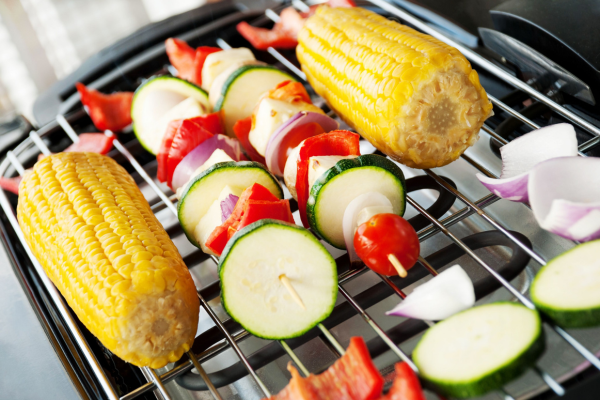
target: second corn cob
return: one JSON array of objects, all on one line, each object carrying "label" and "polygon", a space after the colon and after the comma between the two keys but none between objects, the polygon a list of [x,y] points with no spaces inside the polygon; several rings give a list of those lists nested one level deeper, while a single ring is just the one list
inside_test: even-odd
[{"label": "second corn cob", "polygon": [[178,251],[157,219],[131,176],[111,158],[93,153],[61,153],[43,158],[20,183],[17,216],[27,242],[44,269],[83,324],[111,351],[124,360],[136,365],[159,368],[176,361],[192,346],[197,328],[199,311],[199,301],[193,281]]},{"label": "second corn cob", "polygon": [[322,5],[307,21],[300,33],[297,55],[310,84],[344,120],[377,148],[396,160],[414,168],[431,168],[445,165],[455,160],[477,140],[479,130],[491,112],[492,107],[476,73],[462,54],[457,50],[436,39],[362,8],[332,8]]}]

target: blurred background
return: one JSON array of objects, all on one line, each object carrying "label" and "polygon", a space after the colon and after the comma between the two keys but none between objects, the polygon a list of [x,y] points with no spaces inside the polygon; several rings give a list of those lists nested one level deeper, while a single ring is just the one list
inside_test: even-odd
[{"label": "blurred background", "polygon": [[33,119],[31,110],[35,98],[57,81],[76,69],[86,58],[150,22],[158,21],[204,4],[208,0],[0,0],[0,123],[12,120],[16,114],[22,114],[29,119]]}]

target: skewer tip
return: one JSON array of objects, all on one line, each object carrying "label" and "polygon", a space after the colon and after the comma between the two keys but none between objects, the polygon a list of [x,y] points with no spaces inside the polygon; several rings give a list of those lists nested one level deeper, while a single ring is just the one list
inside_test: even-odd
[{"label": "skewer tip", "polygon": [[296,291],[291,283],[290,279],[284,274],[283,274],[279,276],[279,279],[290,294],[296,303],[304,310],[306,310],[306,307],[303,302],[299,295]]},{"label": "skewer tip", "polygon": [[398,273],[398,274],[401,278],[405,278],[407,275],[407,271],[402,265],[394,254],[388,254],[388,259],[394,267]]}]

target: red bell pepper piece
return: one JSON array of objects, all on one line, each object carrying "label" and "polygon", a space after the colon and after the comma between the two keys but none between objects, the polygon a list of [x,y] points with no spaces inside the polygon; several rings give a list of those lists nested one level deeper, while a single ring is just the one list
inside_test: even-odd
[{"label": "red bell pepper piece", "polygon": [[[208,138],[215,134],[219,134],[223,132],[219,113],[214,113],[188,119],[185,126],[182,126],[184,120],[175,120],[170,122],[162,141],[157,157],[158,168],[157,169],[157,179],[161,182],[167,182],[170,187],[173,174],[176,167],[183,158],[198,145]],[[175,151],[173,160],[170,156],[172,149],[174,140],[177,135],[178,141],[179,151]],[[187,129],[192,132],[181,132]],[[192,133],[198,131],[197,135]],[[188,144],[183,142],[189,140]],[[206,135],[207,131],[211,135]]]},{"label": "red bell pepper piece", "polygon": [[[297,37],[307,18],[314,14],[317,6],[311,6],[308,12],[300,13],[291,7],[286,8],[281,12],[279,21],[270,30],[263,28],[251,26],[245,21],[238,24],[237,27],[238,32],[255,48],[259,50],[266,50],[270,47],[281,49],[291,49],[297,47]],[[330,0],[327,4],[331,7],[355,7],[354,1],[350,0]]]},{"label": "red bell pepper piece", "polygon": [[119,92],[107,95],[101,93],[93,89],[89,89],[84,85],[78,82],[76,87],[80,95],[81,101],[87,108],[91,119],[96,127],[101,131],[108,130],[115,132],[119,131],[131,124],[131,105],[133,96],[133,92]]},{"label": "red bell pepper piece", "polygon": [[157,154],[157,179],[161,182],[167,182],[168,178],[167,169],[167,164],[169,153],[173,139],[177,133],[177,132],[183,121],[184,120],[172,120],[168,125],[164,136],[163,137],[161,145]]},{"label": "red bell pepper piece", "polygon": [[193,118],[194,122],[214,135],[217,134],[223,134],[224,132],[223,126],[222,126],[219,112],[204,115]]},{"label": "red bell pepper piece", "polygon": [[288,80],[280,83],[273,90],[269,91],[267,96],[272,99],[285,101],[291,103],[295,102],[300,101],[312,104],[311,99],[306,90],[303,84],[299,82],[293,82]]},{"label": "red bell pepper piece", "polygon": [[166,51],[170,62],[177,70],[179,77],[189,81],[197,85],[201,85],[202,81],[202,69],[207,56],[222,49],[208,46],[201,46],[195,49],[191,47],[183,40],[172,38],[168,38],[165,43]]},{"label": "red bell pepper piece", "polygon": [[170,38],[165,41],[166,52],[168,56],[170,63],[177,69],[178,75],[181,79],[192,81],[195,75],[195,70],[194,66],[196,54],[196,50],[189,46],[185,41],[174,38]]},{"label": "red bell pepper piece", "polygon": [[252,118],[251,116],[236,122],[233,127],[233,131],[249,158],[253,161],[259,162],[263,164],[266,164],[265,158],[258,153],[251,144],[249,140],[249,134],[251,130],[252,126]]},{"label": "red bell pepper piece", "polygon": [[103,133],[83,133],[79,135],[79,143],[73,143],[62,152],[90,152],[102,154],[107,154],[112,148],[115,137],[114,136],[108,136]]},{"label": "red bell pepper piece", "polygon": [[259,201],[275,203],[280,200],[275,196],[265,187],[257,183],[256,183],[245,190],[240,196],[232,212],[225,222],[214,230],[209,237],[205,244],[208,248],[216,254],[220,256],[228,240],[228,230],[231,226],[237,232],[237,228],[244,217],[244,214],[250,201]]},{"label": "red bell pepper piece", "polygon": [[[262,28],[253,26],[244,21],[240,22],[236,27],[238,31],[252,46],[258,50],[266,50],[270,47],[281,49],[294,49],[297,45],[297,32],[286,29],[284,22],[280,21],[274,25],[273,29]],[[303,19],[297,12],[298,18]],[[292,25],[296,26],[297,24]]]},{"label": "red bell pepper piece", "polygon": [[299,153],[299,157],[297,163],[297,169],[296,188],[298,199],[298,204],[301,218],[305,227],[309,227],[306,211],[306,207],[309,195],[308,178],[308,166],[310,157],[317,156],[330,156],[334,155],[339,156],[360,155],[359,135],[352,132],[341,130],[336,130],[306,139]]},{"label": "red bell pepper piece", "polygon": [[292,375],[290,382],[280,393],[269,398],[269,400],[324,400],[328,399],[351,400],[371,400],[378,399],[383,389],[384,380],[370,358],[369,351],[361,337],[352,337],[348,348],[344,356],[337,360],[331,367],[321,374],[317,375],[310,375],[303,379],[292,366],[288,367]]},{"label": "red bell pepper piece", "polygon": [[19,176],[15,176],[17,177],[8,178],[0,177],[0,188],[2,189],[18,195],[19,191],[19,185],[23,177]]},{"label": "red bell pepper piece", "polygon": [[[244,227],[262,219],[274,219],[288,222],[293,224],[294,220],[290,209],[289,200],[268,201],[254,200],[249,200],[245,206],[242,218],[239,223],[231,226],[229,230],[234,229],[234,233],[240,230]],[[228,234],[228,238],[233,236]]]},{"label": "red bell pepper piece", "polygon": [[172,178],[176,167],[187,154],[207,139],[214,135],[206,129],[202,127],[202,117],[194,117],[196,118],[187,119],[182,122],[173,138],[169,151],[166,165],[167,183],[171,188]]},{"label": "red bell pepper piece", "polygon": [[396,376],[392,386],[387,394],[379,399],[381,400],[426,400],[418,378],[410,366],[406,362],[402,362],[395,365]]},{"label": "red bell pepper piece", "polygon": [[222,51],[222,49],[208,46],[201,46],[196,49],[195,53],[194,64],[194,73],[192,79],[193,83],[199,86],[202,84],[202,69],[206,59],[208,55],[217,52]]}]

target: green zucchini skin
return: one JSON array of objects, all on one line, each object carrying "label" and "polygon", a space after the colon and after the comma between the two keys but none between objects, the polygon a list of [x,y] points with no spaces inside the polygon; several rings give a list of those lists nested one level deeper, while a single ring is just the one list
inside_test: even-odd
[{"label": "green zucchini skin", "polygon": [[297,80],[291,76],[277,68],[272,66],[264,65],[247,65],[241,67],[232,73],[227,79],[223,85],[221,91],[221,95],[214,108],[213,111],[214,112],[220,111],[223,107],[226,97],[226,95],[232,83],[239,77],[249,71],[258,69],[271,70],[275,71],[283,75],[288,75],[291,81],[296,82]]},{"label": "green zucchini skin", "polygon": [[538,273],[532,284],[530,292],[532,300],[538,309],[539,309],[554,322],[559,326],[566,328],[586,328],[600,326],[600,306],[589,308],[574,309],[560,308],[560,306],[547,304],[538,298],[539,285],[538,284],[543,274],[553,272],[549,271],[553,268],[555,262],[560,262],[561,258],[575,256],[579,250],[596,247],[600,248],[600,240],[595,240],[580,244],[554,258],[547,263]]},{"label": "green zucchini skin", "polygon": [[[421,376],[425,382],[425,386],[447,397],[460,398],[468,398],[480,396],[491,391],[496,390],[520,376],[530,368],[539,358],[545,350],[546,344],[545,338],[540,316],[536,313],[539,324],[539,328],[537,333],[526,350],[503,366],[474,381],[462,382],[449,382],[440,380],[421,374]],[[418,358],[419,344],[413,353],[413,359],[418,366]],[[520,307],[525,307],[511,302],[497,302],[492,304],[508,304]],[[462,312],[456,315],[468,312],[470,309]],[[423,337],[427,335],[429,331],[427,331]]]},{"label": "green zucchini skin", "polygon": [[559,310],[540,304],[535,305],[554,322],[559,326],[569,329],[572,328],[584,328],[597,327],[600,323],[600,307],[584,310]]},{"label": "green zucchini skin", "polygon": [[[295,230],[306,237],[315,241],[318,245],[322,247],[322,245],[314,235],[304,228],[294,224],[278,220],[270,219],[262,219],[251,224],[243,228],[234,235],[228,242],[223,251],[219,260],[218,269],[219,278],[222,286],[223,278],[223,274],[227,266],[227,258],[235,249],[237,243],[246,236],[253,233],[257,233],[262,229],[269,226],[278,225],[284,228]],[[313,324],[291,336],[282,339],[289,339],[302,336],[315,327],[329,316],[334,309],[337,297],[337,291],[338,277],[335,262],[327,250],[323,246],[324,255],[329,257],[334,266],[333,270],[332,278],[335,283],[335,288],[332,292],[332,298],[331,307],[319,318],[315,320]],[[226,312],[235,321],[243,325],[235,316],[236,313],[231,311],[228,306],[227,297],[222,287],[221,294],[221,303]],[[263,335],[244,326],[248,332],[257,337],[268,340],[281,340],[281,337],[271,337]]]},{"label": "green zucchini skin", "polygon": [[[178,214],[178,218],[182,226],[182,228],[186,236],[191,243],[200,248],[200,246],[194,237],[192,232],[188,232],[183,222],[182,209],[186,201],[187,194],[201,184],[202,180],[216,171],[232,168],[256,168],[264,170],[272,179],[275,187],[278,189],[278,193],[274,193],[278,198],[283,199],[284,195],[283,190],[278,180],[274,177],[270,173],[263,164],[251,161],[243,161],[235,162],[229,161],[231,162],[223,162],[215,164],[194,178],[194,180],[187,184],[182,193],[182,194],[177,206]],[[195,227],[191,227],[192,231]]]},{"label": "green zucchini skin", "polygon": [[527,350],[509,364],[485,377],[477,382],[461,384],[440,382],[431,380],[425,378],[426,386],[448,397],[461,398],[468,398],[480,396],[491,391],[497,390],[520,376],[525,372],[538,360],[545,350],[545,338],[541,330],[540,333],[536,339]]},{"label": "green zucchini skin", "polygon": [[346,247],[339,247],[327,240],[320,232],[316,209],[319,192],[325,188],[328,183],[336,177],[344,173],[348,173],[352,170],[358,168],[378,168],[384,170],[392,175],[399,182],[403,192],[402,197],[403,202],[399,215],[403,217],[406,207],[406,183],[404,175],[402,171],[395,163],[388,159],[378,155],[369,154],[367,155],[362,155],[352,159],[344,159],[337,162],[336,165],[328,170],[317,179],[310,190],[310,194],[307,203],[307,215],[311,229],[321,238],[334,246],[344,250]]}]

